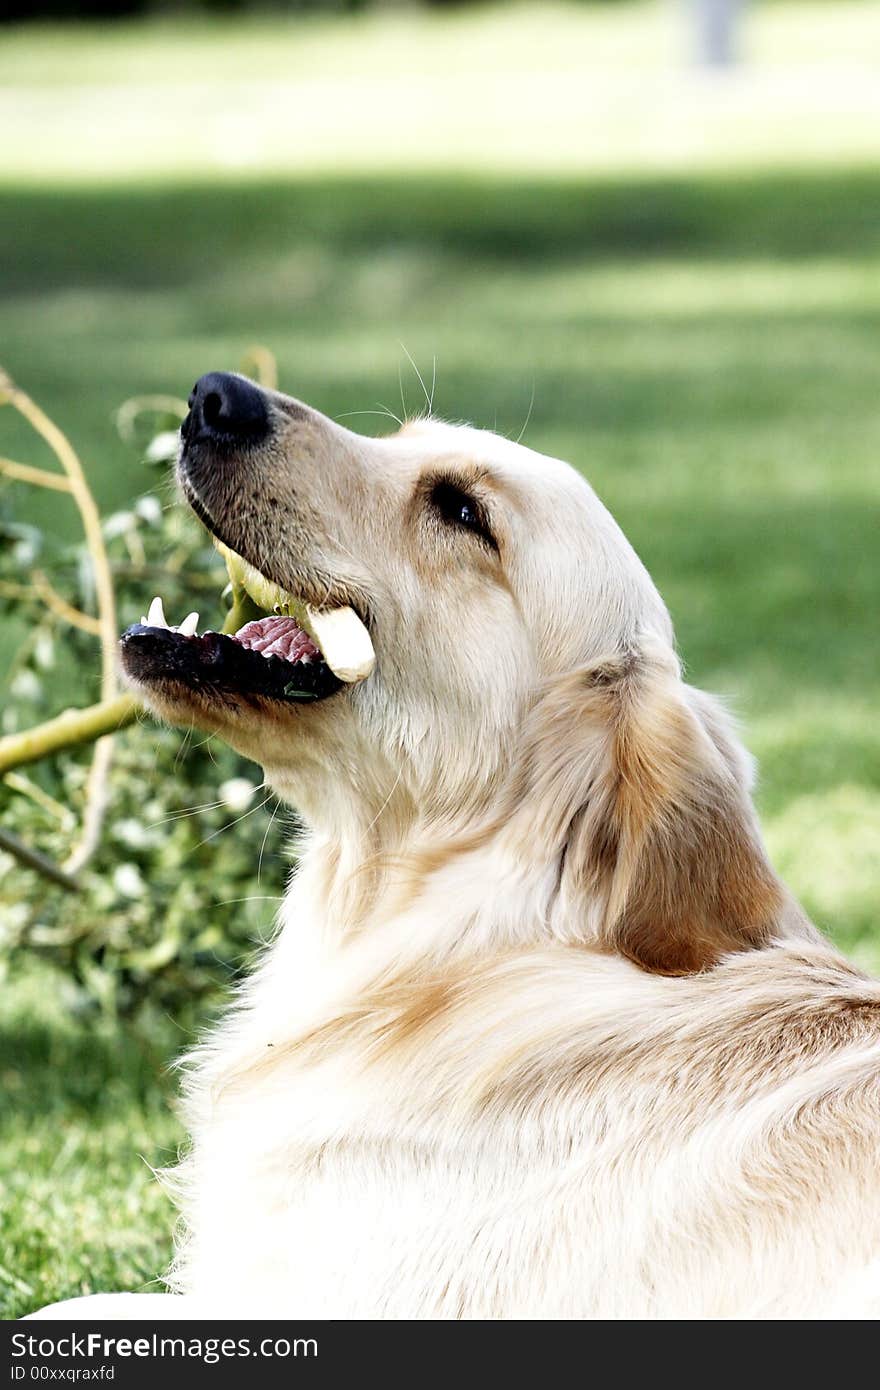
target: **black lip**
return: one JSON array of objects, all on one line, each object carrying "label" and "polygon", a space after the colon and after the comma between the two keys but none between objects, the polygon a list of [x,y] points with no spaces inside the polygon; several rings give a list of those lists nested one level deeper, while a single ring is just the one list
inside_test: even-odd
[{"label": "black lip", "polygon": [[213,536],[224,544],[228,544],[210,513],[200,497],[189,475],[187,468],[187,452],[185,448],[179,460],[179,478],[181,487],[187,503],[196,516]]},{"label": "black lip", "polygon": [[177,468],[178,480],[186,501],[191,510],[213,536],[231,549],[236,549],[221,527],[216,521],[202,499],[192,475],[192,448],[183,435],[184,442],[179,456]]},{"label": "black lip", "polygon": [[[186,447],[180,457],[178,464],[178,479],[187,504],[199,520],[213,537],[242,558],[247,560],[240,541],[216,521],[201,497],[188,469],[188,455]],[[265,578],[272,580],[271,574]]]},{"label": "black lip", "polygon": [[292,663],[275,656],[266,657],[242,646],[227,635],[214,632],[189,637],[164,629],[136,623],[125,631],[120,640],[123,668],[134,679],[149,685],[172,681],[203,692],[257,696],[284,702],[312,702],[324,699],[341,689],[342,683],[322,660]]}]

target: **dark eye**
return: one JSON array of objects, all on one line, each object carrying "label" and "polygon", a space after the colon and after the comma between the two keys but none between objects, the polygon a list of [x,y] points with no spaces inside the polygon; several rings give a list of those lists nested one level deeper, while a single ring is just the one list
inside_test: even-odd
[{"label": "dark eye", "polygon": [[431,503],[445,522],[471,531],[478,535],[494,548],[497,548],[483,508],[475,499],[452,483],[446,482],[437,482],[431,492]]}]

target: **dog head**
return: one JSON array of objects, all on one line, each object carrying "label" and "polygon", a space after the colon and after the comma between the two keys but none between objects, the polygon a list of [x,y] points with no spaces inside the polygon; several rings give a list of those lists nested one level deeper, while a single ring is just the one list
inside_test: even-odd
[{"label": "dog head", "polygon": [[[592,901],[594,937],[659,970],[700,969],[724,950],[766,938],[780,903],[764,859],[748,800],[748,766],[717,707],[682,684],[674,655],[670,620],[653,583],[619,528],[584,479],[567,465],[486,432],[422,420],[383,440],[358,436],[290,397],[262,389],[240,377],[214,373],[197,383],[182,430],[179,476],[184,494],[211,533],[237,558],[252,598],[283,611],[251,617],[237,638],[139,625],[123,637],[124,669],[152,707],[170,720],[212,729],[265,768],[268,780],[315,825],[340,832],[340,821],[372,822],[393,804],[396,816],[465,832],[479,821],[524,827],[523,851],[556,865],[559,894]],[[375,667],[363,680],[340,680],[290,613],[346,611],[357,614],[375,651]]]}]

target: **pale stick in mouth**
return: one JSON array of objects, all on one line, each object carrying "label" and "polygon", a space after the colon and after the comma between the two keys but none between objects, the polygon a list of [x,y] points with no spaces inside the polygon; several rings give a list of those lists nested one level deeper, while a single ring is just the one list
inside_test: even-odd
[{"label": "pale stick in mouth", "polygon": [[[359,616],[348,606],[319,609],[292,595],[264,576],[246,560],[215,539],[215,545],[225,560],[233,593],[233,607],[224,630],[233,634],[243,629],[255,615],[242,612],[241,591],[262,614],[290,617],[314,643],[327,666],[340,681],[347,684],[359,682],[369,676],[375,666],[375,653],[369,633]],[[167,622],[161,597],[156,597],[142,621],[144,625],[167,629],[185,636],[195,636],[198,628],[198,613],[190,613],[177,628]]]}]

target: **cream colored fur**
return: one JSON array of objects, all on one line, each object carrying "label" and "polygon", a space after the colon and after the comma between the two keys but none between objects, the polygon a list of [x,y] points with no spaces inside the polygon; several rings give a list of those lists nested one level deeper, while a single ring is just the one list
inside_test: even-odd
[{"label": "cream colored fur", "polygon": [[[880,986],[853,968],[813,929],[768,865],[750,800],[751,764],[720,704],[683,683],[666,610],[643,566],[585,481],[565,465],[488,434],[424,421],[385,441],[365,440],[278,396],[276,439],[254,475],[244,464],[238,495],[254,487],[254,520],[239,514],[236,546],[276,581],[297,592],[319,582],[369,610],[378,663],[374,677],[319,706],[285,709],[219,708],[181,691],[146,691],[160,714],[215,729],[263,765],[270,783],[308,823],[276,938],[227,1018],[186,1063],[186,1109],[192,1151],[172,1176],[186,1224],[171,1286],[204,1305],[252,1313],[340,1318],[852,1318],[880,1313],[880,1193],[877,1179]],[[431,514],[428,486],[449,475],[486,505],[498,551]],[[257,486],[282,499],[280,520],[260,518]]]}]

